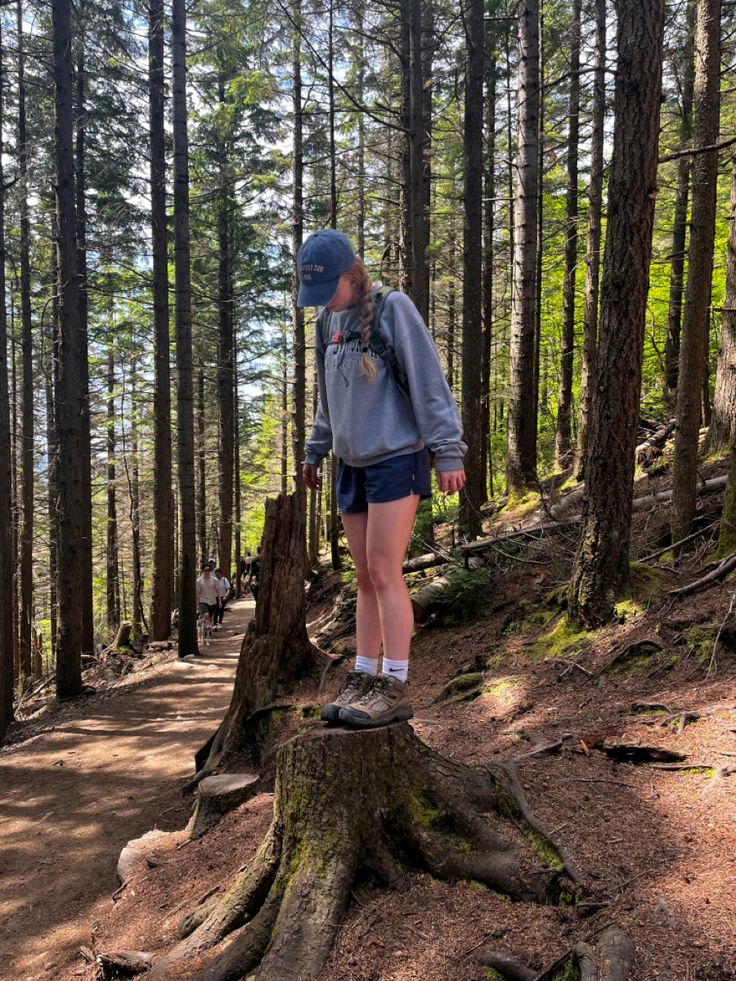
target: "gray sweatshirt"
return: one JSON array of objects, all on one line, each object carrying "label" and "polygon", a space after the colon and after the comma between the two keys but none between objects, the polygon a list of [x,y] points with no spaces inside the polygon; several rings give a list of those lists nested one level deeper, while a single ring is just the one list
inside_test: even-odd
[{"label": "gray sweatshirt", "polygon": [[[462,430],[457,407],[442,370],[433,340],[418,311],[409,297],[397,291],[389,294],[381,312],[380,328],[384,338],[394,349],[397,359],[405,370],[409,387],[409,397],[398,386],[381,358],[371,353],[377,368],[377,377],[372,381],[360,373],[361,339],[328,344],[326,351],[319,329],[316,333],[315,348],[319,379],[320,401],[310,436],[306,444],[306,463],[317,465],[331,448],[347,465],[365,467],[396,456],[416,452],[426,446],[436,455],[436,470],[441,471],[461,470],[467,446],[462,440]],[[331,316],[331,336],[359,329],[359,308],[355,306]]]}]

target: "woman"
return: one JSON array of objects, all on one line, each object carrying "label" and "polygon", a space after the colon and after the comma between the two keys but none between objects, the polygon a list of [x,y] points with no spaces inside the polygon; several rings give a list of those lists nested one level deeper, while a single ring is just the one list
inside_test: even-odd
[{"label": "woman", "polygon": [[[322,707],[323,720],[370,728],[413,717],[407,684],[409,651],[414,615],[401,568],[420,499],[431,496],[430,450],[434,456],[438,487],[444,493],[456,493],[466,482],[462,460],[466,450],[457,409],[429,332],[409,296],[393,290],[380,302],[366,270],[346,236],[332,229],[316,232],[304,242],[297,259],[300,282],[298,306],[322,306],[315,343],[321,399],[306,449],[303,477],[308,487],[318,487],[318,467],[331,448],[339,459],[336,480],[338,506],[358,579],[356,664],[334,701]],[[383,657],[380,673],[377,665],[382,647]]]}]

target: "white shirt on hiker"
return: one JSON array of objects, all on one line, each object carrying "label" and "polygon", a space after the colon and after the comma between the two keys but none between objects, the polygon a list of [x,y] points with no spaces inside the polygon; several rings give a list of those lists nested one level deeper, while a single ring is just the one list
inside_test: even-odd
[{"label": "white shirt on hiker", "polygon": [[217,605],[218,595],[218,591],[217,582],[212,575],[206,577],[203,573],[196,581],[198,602],[204,602],[211,606]]}]

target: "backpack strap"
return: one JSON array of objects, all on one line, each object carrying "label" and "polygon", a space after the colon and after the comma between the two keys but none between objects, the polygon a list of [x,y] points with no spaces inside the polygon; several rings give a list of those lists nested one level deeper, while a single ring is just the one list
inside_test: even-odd
[{"label": "backpack strap", "polygon": [[[374,306],[370,337],[370,348],[384,363],[389,373],[401,391],[408,396],[409,392],[408,380],[405,371],[398,361],[393,347],[387,340],[383,332],[380,328],[380,322],[385,302],[395,289],[389,286],[380,288],[376,293],[374,299]],[[330,345],[332,338],[331,326],[332,320],[332,312],[323,308],[317,320],[317,329],[319,330],[324,350]],[[359,337],[359,333],[351,331],[346,338]]]}]

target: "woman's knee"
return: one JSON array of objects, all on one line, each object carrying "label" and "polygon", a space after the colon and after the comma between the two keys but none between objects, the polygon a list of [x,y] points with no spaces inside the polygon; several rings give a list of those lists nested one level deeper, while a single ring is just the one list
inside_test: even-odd
[{"label": "woman's knee", "polygon": [[367,565],[360,565],[356,563],[356,574],[358,589],[362,591],[374,591],[374,586],[373,581],[371,577],[369,569]]},{"label": "woman's knee", "polygon": [[385,590],[394,588],[403,583],[403,579],[401,570],[401,566],[394,568],[393,564],[379,557],[368,559],[368,571],[373,589],[379,593]]}]

